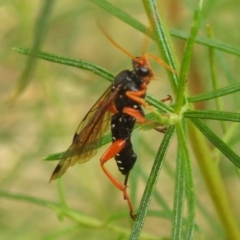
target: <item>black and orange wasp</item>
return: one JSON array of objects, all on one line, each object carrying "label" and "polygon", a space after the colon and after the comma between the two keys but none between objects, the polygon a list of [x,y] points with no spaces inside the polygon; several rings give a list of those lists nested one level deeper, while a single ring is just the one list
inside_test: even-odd
[{"label": "black and orange wasp", "polygon": [[[111,125],[112,143],[100,159],[101,168],[110,180],[123,194],[124,198],[127,202],[130,210],[130,215],[133,220],[137,216],[134,214],[133,207],[127,192],[127,183],[130,171],[133,167],[138,157],[133,150],[131,139],[131,135],[136,122],[139,124],[149,123],[146,118],[142,107],[151,108],[144,99],[146,95],[147,86],[154,77],[152,69],[148,59],[149,56],[161,64],[173,71],[169,66],[155,56],[150,54],[144,54],[140,57],[135,57],[129,53],[114,41],[103,31],[107,38],[117,47],[132,58],[133,70],[123,70],[116,76],[113,82],[105,92],[92,107],[79,125],[75,134],[71,145],[56,167],[52,174],[50,181],[61,177],[67,170],[69,166],[73,166],[77,163],[84,163],[94,156],[97,150],[99,142],[102,137]],[[124,184],[119,181],[106,169],[104,164],[112,158],[115,158],[119,170],[125,177]],[[171,100],[169,96],[166,100]]]}]

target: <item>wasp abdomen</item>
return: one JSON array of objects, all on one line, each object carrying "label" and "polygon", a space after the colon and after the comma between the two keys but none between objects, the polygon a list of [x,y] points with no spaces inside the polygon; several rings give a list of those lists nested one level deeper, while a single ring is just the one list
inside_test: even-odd
[{"label": "wasp abdomen", "polygon": [[128,175],[130,171],[133,167],[137,159],[137,156],[133,150],[132,144],[130,140],[131,139],[128,139],[124,148],[115,156],[115,160],[116,160],[119,171],[124,175]]}]

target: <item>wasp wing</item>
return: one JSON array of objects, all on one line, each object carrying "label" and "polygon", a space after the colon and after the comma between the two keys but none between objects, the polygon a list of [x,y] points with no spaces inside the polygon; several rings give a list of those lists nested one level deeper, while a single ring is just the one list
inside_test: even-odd
[{"label": "wasp wing", "polygon": [[52,174],[50,181],[58,178],[62,176],[67,170],[69,166],[72,166],[77,163],[83,163],[87,161],[96,154],[97,150],[101,143],[99,141],[100,139],[107,130],[109,126],[111,112],[107,110],[116,98],[118,94],[120,89],[120,85],[116,88],[114,92],[111,92],[112,84],[110,86],[89,111],[82,121],[78,127],[74,136],[72,144],[66,152],[63,159],[61,159]]}]

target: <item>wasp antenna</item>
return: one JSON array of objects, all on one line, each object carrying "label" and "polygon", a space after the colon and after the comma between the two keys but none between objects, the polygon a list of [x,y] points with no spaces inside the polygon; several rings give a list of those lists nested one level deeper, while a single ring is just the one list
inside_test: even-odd
[{"label": "wasp antenna", "polygon": [[178,74],[178,72],[167,64],[167,63],[163,61],[163,60],[152,54],[148,54],[146,55],[150,57],[158,63],[166,68],[172,72],[176,74]]},{"label": "wasp antenna", "polygon": [[99,28],[109,41],[116,47],[131,58],[132,60],[134,57],[134,56],[126,50],[113,40],[110,36],[105,30],[102,26],[103,25],[100,25],[97,21],[97,24]]}]

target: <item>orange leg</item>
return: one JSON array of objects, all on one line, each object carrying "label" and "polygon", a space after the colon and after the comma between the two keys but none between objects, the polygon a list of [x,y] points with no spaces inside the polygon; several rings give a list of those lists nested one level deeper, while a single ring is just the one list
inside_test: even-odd
[{"label": "orange leg", "polygon": [[[109,160],[115,156],[122,150],[126,143],[126,140],[122,139],[119,139],[112,143],[112,144],[106,151],[103,155],[100,160],[101,167],[102,169],[109,179],[114,185],[116,187],[121,191],[123,192],[124,199],[127,201],[130,211],[130,215],[133,220],[135,220],[136,216],[135,217],[134,212],[132,204],[130,200],[130,198],[127,193],[127,186],[118,181],[105,167],[104,164]],[[126,180],[125,181],[126,183]]]},{"label": "orange leg", "polygon": [[[137,123],[140,124],[145,124],[154,125],[152,126],[156,125],[156,122],[152,122],[147,120],[146,118],[142,116],[138,110],[128,107],[125,107],[123,110],[123,112],[135,118],[136,118]],[[162,126],[158,126],[160,127],[155,127],[154,129],[159,132],[164,133],[166,132],[167,128]]]},{"label": "orange leg", "polygon": [[151,111],[153,112],[154,111],[153,109],[142,97],[146,92],[146,87],[144,84],[142,87],[142,90],[137,92],[129,91],[128,91],[125,93],[127,97],[128,97],[137,103],[142,105],[147,108]]},{"label": "orange leg", "polygon": [[136,92],[132,91],[128,91],[125,93],[127,97],[140,104],[144,106],[147,106],[148,105],[144,99],[141,97],[146,93],[146,89],[144,88],[143,90]]},{"label": "orange leg", "polygon": [[142,124],[147,123],[147,121],[145,117],[143,116],[142,115],[139,111],[130,107],[125,107],[123,110],[123,112],[135,118],[136,118],[138,124]]}]

